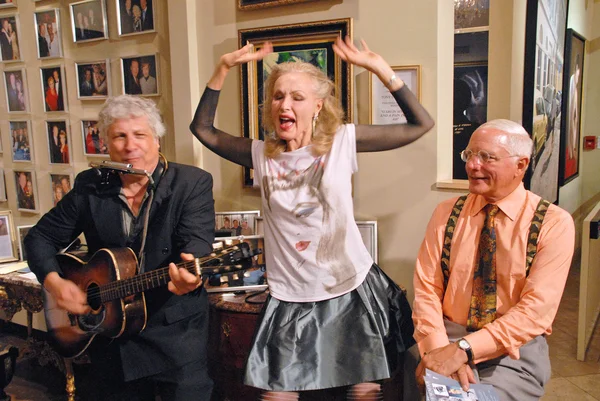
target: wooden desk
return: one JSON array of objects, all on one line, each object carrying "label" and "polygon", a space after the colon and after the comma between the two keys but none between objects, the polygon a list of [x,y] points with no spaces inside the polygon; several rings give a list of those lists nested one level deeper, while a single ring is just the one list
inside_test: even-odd
[{"label": "wooden desk", "polygon": [[[245,299],[249,294],[234,295],[230,293],[214,293],[209,294],[210,310],[209,346],[208,350],[209,372],[215,383],[212,399],[216,401],[257,401],[261,390],[243,385],[243,370],[250,347],[259,314],[262,309],[263,305],[246,303]],[[266,300],[266,293],[254,298],[253,301],[262,301]]]},{"label": "wooden desk", "polygon": [[43,341],[38,341],[34,339],[32,334],[33,314],[43,311],[43,306],[42,287],[38,281],[25,278],[21,273],[14,272],[9,274],[0,275],[0,307],[6,316],[7,320],[12,320],[15,314],[24,309],[27,314],[27,348],[21,352],[21,356],[28,355],[36,357],[40,365],[52,364],[65,374],[66,380],[66,390],[69,401],[75,401],[75,384],[71,360],[61,357],[49,347],[47,343]]}]

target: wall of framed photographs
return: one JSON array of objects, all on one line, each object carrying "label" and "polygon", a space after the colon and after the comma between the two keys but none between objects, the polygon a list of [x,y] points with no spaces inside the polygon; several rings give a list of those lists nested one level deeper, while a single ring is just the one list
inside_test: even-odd
[{"label": "wall of framed photographs", "polygon": [[[13,0],[0,3],[0,128],[0,167],[4,173],[1,193],[7,196],[0,199],[0,210],[12,210],[15,226],[32,225],[71,189],[75,175],[87,168],[90,161],[108,157],[107,145],[96,129],[99,110],[108,96],[125,93],[152,97],[161,110],[169,133],[173,126],[170,59],[166,2],[157,0],[87,0],[81,1],[37,0]],[[163,153],[171,157],[174,141],[167,137],[161,145]]]}]

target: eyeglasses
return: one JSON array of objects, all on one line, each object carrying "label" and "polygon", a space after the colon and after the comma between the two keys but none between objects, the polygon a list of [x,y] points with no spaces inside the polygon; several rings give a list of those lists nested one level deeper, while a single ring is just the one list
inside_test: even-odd
[{"label": "eyeglasses", "polygon": [[484,150],[481,150],[477,152],[473,152],[472,150],[466,149],[460,153],[462,162],[468,162],[473,156],[477,156],[482,163],[489,163],[497,161],[503,159],[517,156],[519,155],[511,155],[503,157],[499,157],[492,155],[488,152]]}]

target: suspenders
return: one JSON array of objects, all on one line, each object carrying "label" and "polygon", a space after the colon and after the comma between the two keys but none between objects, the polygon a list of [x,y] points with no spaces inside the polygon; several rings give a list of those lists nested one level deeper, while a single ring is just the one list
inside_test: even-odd
[{"label": "suspenders", "polygon": [[[467,194],[458,198],[453,208],[446,225],[441,257],[441,267],[444,279],[444,293],[447,287],[450,272],[449,269],[451,245],[458,218],[467,198]],[[550,204],[547,200],[541,199],[536,208],[529,230],[526,252],[526,277],[528,276],[532,264],[537,251],[538,236],[546,213]]]}]

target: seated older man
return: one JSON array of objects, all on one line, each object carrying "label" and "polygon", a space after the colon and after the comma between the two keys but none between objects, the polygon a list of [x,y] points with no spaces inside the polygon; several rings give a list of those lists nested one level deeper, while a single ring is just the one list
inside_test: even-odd
[{"label": "seated older man", "polygon": [[[494,120],[479,127],[473,134],[467,147],[460,156],[466,165],[470,194],[442,202],[434,211],[419,252],[414,277],[415,297],[413,315],[417,344],[412,355],[422,358],[416,369],[416,381],[422,381],[425,368],[458,379],[465,390],[479,378],[480,382],[494,385],[502,400],[526,401],[539,399],[544,393],[544,385],[550,377],[550,363],[546,336],[552,333],[552,325],[565,285],[574,249],[574,222],[568,213],[524,188],[522,181],[530,161],[533,141],[520,125],[508,120]],[[419,400],[416,382],[407,383],[405,400]]]}]

